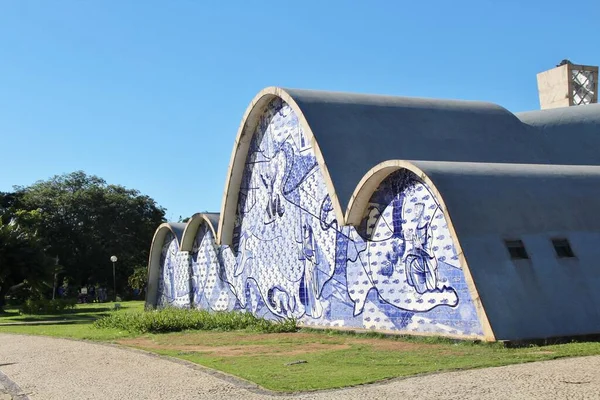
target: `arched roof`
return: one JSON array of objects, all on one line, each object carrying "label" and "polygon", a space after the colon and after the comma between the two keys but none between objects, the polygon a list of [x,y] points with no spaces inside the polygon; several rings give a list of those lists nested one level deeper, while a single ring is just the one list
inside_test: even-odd
[{"label": "arched roof", "polygon": [[198,230],[202,223],[206,223],[213,234],[213,237],[217,238],[217,232],[219,221],[219,213],[195,213],[188,221],[185,225],[185,228],[181,242],[180,250],[185,251],[191,251]]},{"label": "arched roof", "polygon": [[[249,144],[260,117],[271,100],[278,97],[288,103],[296,114],[305,133],[311,141],[328,189],[337,218],[341,221],[357,182],[374,166],[385,161],[398,159],[452,162],[538,164],[600,164],[600,152],[594,150],[600,148],[600,127],[591,118],[580,124],[577,114],[582,113],[594,114],[594,109],[587,111],[570,110],[589,106],[572,107],[563,111],[560,118],[575,113],[571,123],[556,124],[550,134],[539,126],[544,117],[538,112],[517,116],[497,105],[481,102],[427,99],[290,89],[270,87],[260,92],[248,107],[240,125],[231,158],[223,198],[217,243],[229,244],[231,240],[240,184]],[[586,141],[567,140],[564,135],[580,134],[582,124],[585,129]]]},{"label": "arched roof", "polygon": [[158,252],[160,253],[164,239],[167,233],[172,233],[176,240],[178,244],[182,242],[181,241],[186,225],[185,223],[179,223],[168,222],[160,224],[156,231],[152,240],[150,257],[150,261],[152,260],[153,252],[153,248],[158,248]]},{"label": "arched roof", "polygon": [[390,160],[372,167],[359,182],[350,200],[345,219],[346,224],[358,225],[371,196],[382,180],[394,171],[402,168],[410,170],[435,189],[438,198],[442,199],[452,217],[458,237],[508,233],[519,235],[536,232],[567,230],[572,231],[600,231],[600,213],[596,212],[600,195],[600,166],[517,164]]},{"label": "arched roof", "polygon": [[173,234],[178,244],[182,243],[181,242],[186,225],[185,223],[174,223],[168,222],[160,225],[157,229],[152,240],[148,266],[148,287],[146,293],[146,305],[156,306],[158,287],[158,278],[160,267],[160,261],[163,244],[166,236],[169,232]]}]

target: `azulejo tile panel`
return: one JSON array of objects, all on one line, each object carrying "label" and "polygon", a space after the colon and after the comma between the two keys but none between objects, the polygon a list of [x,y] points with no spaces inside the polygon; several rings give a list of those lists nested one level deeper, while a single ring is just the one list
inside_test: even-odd
[{"label": "azulejo tile panel", "polygon": [[277,98],[271,102],[261,119],[251,141],[240,188],[232,246],[217,246],[212,231],[204,223],[199,229],[191,252],[179,252],[173,236],[165,238],[161,263],[158,306],[172,305],[216,310],[243,310],[267,318],[296,317],[302,324],[313,325],[440,334],[482,336],[483,332],[440,203],[426,184],[410,171],[400,170],[388,176],[373,195],[359,227],[342,226],[336,219],[330,197],[311,144],[291,107]]}]

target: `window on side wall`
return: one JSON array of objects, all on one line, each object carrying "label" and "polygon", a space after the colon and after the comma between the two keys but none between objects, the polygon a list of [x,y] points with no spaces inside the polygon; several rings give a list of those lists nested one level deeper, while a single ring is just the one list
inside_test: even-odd
[{"label": "window on side wall", "polygon": [[510,255],[511,259],[516,260],[529,259],[529,257],[522,240],[505,240],[505,244],[507,248]]},{"label": "window on side wall", "polygon": [[556,238],[551,240],[555,251],[558,258],[574,258],[575,256],[569,242],[566,238]]}]

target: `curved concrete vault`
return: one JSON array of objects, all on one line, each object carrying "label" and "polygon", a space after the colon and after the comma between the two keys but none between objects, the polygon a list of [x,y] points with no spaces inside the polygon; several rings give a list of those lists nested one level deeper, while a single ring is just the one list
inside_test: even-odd
[{"label": "curved concrete vault", "polygon": [[[304,325],[494,340],[507,340],[600,333],[600,295],[593,289],[600,280],[595,262],[600,242],[600,218],[594,209],[600,194],[600,153],[589,148],[600,145],[600,108],[596,105],[515,115],[490,103],[420,99],[267,88],[256,96],[245,113],[236,138],[227,175],[221,214],[195,214],[185,227],[162,224],[153,240],[149,266],[148,305],[248,311],[265,318],[295,317]],[[567,240],[578,255],[564,260],[552,255],[552,245],[556,239]],[[528,259],[512,260],[508,243],[518,242],[527,247]],[[565,265],[577,264],[570,281],[565,279]],[[171,260],[163,253],[175,243],[179,246]],[[563,136],[580,134],[585,141],[565,141]]]}]

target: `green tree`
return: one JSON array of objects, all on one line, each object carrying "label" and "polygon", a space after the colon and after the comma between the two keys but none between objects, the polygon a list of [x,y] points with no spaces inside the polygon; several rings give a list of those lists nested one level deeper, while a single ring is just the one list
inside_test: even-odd
[{"label": "green tree", "polygon": [[50,287],[54,268],[54,261],[46,255],[43,242],[33,229],[40,221],[40,213],[36,211],[18,211],[14,217],[6,224],[0,217],[0,312],[2,312],[6,296],[10,290],[20,285],[25,285],[37,292],[41,293]]},{"label": "green tree", "polygon": [[148,277],[148,270],[147,266],[138,266],[134,268],[133,273],[129,276],[128,281],[129,286],[133,289],[136,289],[140,291],[140,295],[144,291],[147,283]]},{"label": "green tree", "polygon": [[50,256],[59,258],[64,271],[64,275],[70,277],[78,285],[97,282],[112,287],[112,265],[109,260],[111,255],[117,255],[119,260],[116,271],[118,288],[122,289],[135,266],[147,263],[151,241],[157,226],[164,221],[165,210],[156,204],[153,199],[134,190],[118,185],[111,185],[99,177],[79,171],[54,177],[45,181],[40,181],[28,187],[16,187],[12,208],[24,210],[39,210],[42,217],[37,233],[49,247],[47,251]]}]

